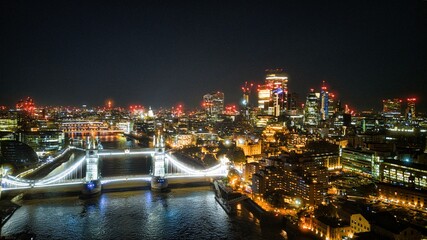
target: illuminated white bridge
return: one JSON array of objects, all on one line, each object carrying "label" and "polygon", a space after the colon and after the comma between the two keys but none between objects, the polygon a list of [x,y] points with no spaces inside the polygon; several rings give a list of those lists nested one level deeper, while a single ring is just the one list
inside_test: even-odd
[{"label": "illuminated white bridge", "polygon": [[[156,177],[179,183],[180,181],[187,182],[192,179],[217,177],[226,176],[228,172],[227,161],[221,161],[218,165],[205,169],[196,169],[180,161],[169,152],[164,151],[164,146],[155,145],[155,148],[150,148],[138,150],[99,150],[95,147],[95,143],[89,144],[86,150],[86,155],[78,159],[69,160],[64,167],[55,170],[45,177],[37,180],[29,180],[19,175],[15,176],[6,175],[1,178],[1,192],[31,189],[43,189],[49,192],[49,189],[55,188],[55,189],[71,187],[76,188],[93,187],[93,182],[98,182],[102,186],[116,183],[125,188],[133,182],[145,182],[147,187],[152,181]],[[99,158],[111,156],[127,156],[125,155],[144,156],[151,156],[153,161],[152,166],[152,173],[145,175],[131,175],[115,177],[100,177],[98,166]],[[83,177],[82,170],[86,164],[86,173]]]}]

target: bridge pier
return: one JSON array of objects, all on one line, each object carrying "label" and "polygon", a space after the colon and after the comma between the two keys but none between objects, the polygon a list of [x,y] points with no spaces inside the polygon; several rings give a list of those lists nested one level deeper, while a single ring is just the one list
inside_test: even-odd
[{"label": "bridge pier", "polygon": [[158,130],[157,134],[153,137],[154,146],[153,163],[152,165],[153,167],[151,183],[151,189],[155,191],[161,191],[167,188],[168,184],[168,182],[166,178],[165,177],[165,146],[163,134],[162,135],[161,130]]},{"label": "bridge pier", "polygon": [[88,138],[86,149],[86,154],[85,158],[86,162],[86,174],[84,186],[82,190],[82,197],[89,197],[97,195],[101,193],[102,186],[99,177],[99,167],[98,169],[99,164],[98,145],[98,141],[93,137]]}]

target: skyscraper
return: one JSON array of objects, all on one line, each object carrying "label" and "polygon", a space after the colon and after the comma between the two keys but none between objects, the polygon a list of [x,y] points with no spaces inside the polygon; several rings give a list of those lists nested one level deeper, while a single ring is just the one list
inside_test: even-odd
[{"label": "skyscraper", "polygon": [[287,106],[287,102],[288,88],[287,89],[288,78],[287,74],[281,69],[267,69],[266,72],[265,84],[258,87],[258,105],[261,110],[268,115],[279,116],[282,112],[286,110]]},{"label": "skyscraper", "polygon": [[319,113],[318,109],[319,103],[319,97],[320,97],[319,93],[315,93],[313,88],[311,89],[307,96],[304,111],[304,125],[309,126],[313,126],[313,127],[318,125]]},{"label": "skyscraper", "polygon": [[286,73],[285,73],[283,69],[266,69],[266,75],[265,84],[271,89],[271,93],[273,110],[273,116],[279,116],[282,111],[286,110],[287,104],[288,86],[287,88],[288,81],[288,77]]},{"label": "skyscraper", "polygon": [[408,98],[407,100],[406,117],[409,120],[411,120],[416,117],[416,113],[415,108],[416,98]]},{"label": "skyscraper", "polygon": [[257,91],[258,89],[258,108],[264,113],[268,114],[270,105],[271,95],[271,90],[265,85],[259,85]]},{"label": "skyscraper", "polygon": [[213,116],[220,114],[222,114],[224,110],[224,93],[217,91],[219,92],[215,92],[207,94],[203,96],[203,106],[207,114]]},{"label": "skyscraper", "polygon": [[325,120],[328,118],[329,112],[329,93],[326,86],[325,85],[325,81],[323,81],[323,83],[320,94],[320,114],[321,120]]},{"label": "skyscraper", "polygon": [[288,93],[287,105],[288,105],[286,109],[289,110],[295,110],[301,105],[297,105],[299,104],[299,97],[297,93],[293,92],[292,93]]},{"label": "skyscraper", "polygon": [[334,116],[334,115],[337,111],[337,107],[336,107],[334,102],[335,96],[335,94],[331,93],[329,93],[328,105],[328,109],[329,113],[328,112],[329,118],[330,118]]}]

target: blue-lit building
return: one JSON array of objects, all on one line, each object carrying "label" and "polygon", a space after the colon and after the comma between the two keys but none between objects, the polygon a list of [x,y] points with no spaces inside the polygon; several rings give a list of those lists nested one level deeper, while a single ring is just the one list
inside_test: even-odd
[{"label": "blue-lit building", "polygon": [[320,96],[320,119],[324,121],[328,119],[329,113],[329,91],[328,93],[327,88],[324,84],[321,89]]}]

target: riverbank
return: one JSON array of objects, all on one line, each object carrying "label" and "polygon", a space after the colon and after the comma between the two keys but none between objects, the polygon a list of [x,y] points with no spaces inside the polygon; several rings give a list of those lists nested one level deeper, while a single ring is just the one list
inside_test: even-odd
[{"label": "riverbank", "polygon": [[1,223],[1,227],[11,218],[13,214],[20,206],[8,200],[1,200],[0,203],[0,207]]}]

